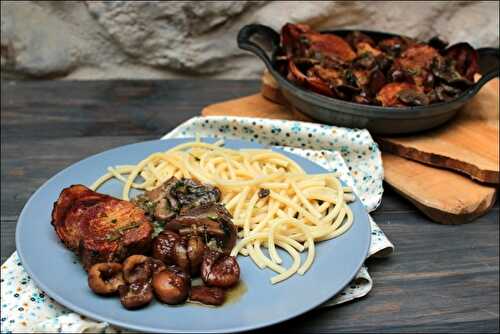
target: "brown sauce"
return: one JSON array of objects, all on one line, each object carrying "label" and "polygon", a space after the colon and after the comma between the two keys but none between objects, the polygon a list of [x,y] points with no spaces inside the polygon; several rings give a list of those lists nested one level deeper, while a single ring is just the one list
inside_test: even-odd
[{"label": "brown sauce", "polygon": [[226,300],[224,304],[222,306],[229,304],[231,304],[237,302],[241,297],[241,296],[245,294],[247,290],[247,286],[244,282],[240,280],[237,285],[227,290],[226,295]]}]

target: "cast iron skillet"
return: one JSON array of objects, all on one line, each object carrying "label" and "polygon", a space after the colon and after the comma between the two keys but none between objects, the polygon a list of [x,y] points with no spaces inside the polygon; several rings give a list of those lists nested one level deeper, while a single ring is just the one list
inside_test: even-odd
[{"label": "cast iron skillet", "polygon": [[[498,48],[478,48],[481,78],[473,85],[456,98],[450,101],[437,103],[426,106],[407,107],[401,108],[366,105],[346,101],[321,95],[298,86],[290,82],[278,72],[275,60],[276,55],[280,47],[280,35],[271,28],[263,25],[252,24],[243,27],[239,32],[237,39],[239,48],[252,52],[262,60],[271,74],[277,82],[284,96],[295,108],[316,120],[327,124],[355,128],[365,128],[375,134],[401,134],[414,132],[432,128],[442,124],[449,120],[457,113],[458,109],[476,94],[483,85],[493,78],[499,76],[499,66],[500,52]],[[375,41],[397,35],[389,33],[363,30],[358,30],[372,37]],[[329,30],[322,33],[333,33],[343,37],[353,30]]]}]

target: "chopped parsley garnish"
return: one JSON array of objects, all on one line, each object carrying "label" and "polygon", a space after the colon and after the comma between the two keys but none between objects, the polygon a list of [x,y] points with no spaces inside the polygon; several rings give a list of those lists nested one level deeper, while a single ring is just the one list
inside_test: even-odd
[{"label": "chopped parsley garnish", "polygon": [[128,230],[136,228],[140,226],[140,224],[135,222],[131,224],[125,226],[119,227],[115,230],[107,235],[106,238],[107,241],[115,241],[121,238],[124,232]]}]

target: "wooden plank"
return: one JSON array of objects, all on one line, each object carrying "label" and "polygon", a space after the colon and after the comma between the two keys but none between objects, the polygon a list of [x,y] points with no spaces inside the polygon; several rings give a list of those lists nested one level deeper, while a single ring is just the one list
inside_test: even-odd
[{"label": "wooden plank", "polygon": [[487,212],[493,205],[496,199],[496,188],[479,184],[469,178],[447,170],[430,167],[389,153],[384,152],[382,156],[384,167],[384,179],[402,195],[408,199],[433,221],[445,224],[460,224],[470,222]]},{"label": "wooden plank", "polygon": [[17,216],[5,217],[2,215],[0,222],[1,228],[1,243],[2,241],[1,250],[1,263],[3,264],[6,259],[10,256],[15,249],[15,232],[17,220]]},{"label": "wooden plank", "polygon": [[500,180],[499,165],[499,102],[498,98],[499,80],[495,79],[484,86],[473,100],[460,110],[457,117],[452,121],[436,129],[413,135],[405,136],[376,138],[382,150],[411,159],[444,168],[455,170],[466,174],[479,181],[498,184]]},{"label": "wooden plank", "polygon": [[217,80],[212,88],[202,80],[155,80],[149,81],[137,80],[111,81],[64,81],[64,84],[54,81],[25,81],[1,82],[1,138],[14,138],[18,140],[31,140],[35,138],[52,138],[90,136],[138,136],[159,137],[190,118],[198,115],[204,106],[222,101],[256,93],[260,88],[259,81],[238,80]]},{"label": "wooden plank", "polygon": [[252,117],[286,119],[293,119],[293,115],[289,113],[286,107],[276,104],[270,103],[259,94],[255,94],[250,96],[235,99],[219,103],[206,106],[201,113],[204,116],[229,116]]}]

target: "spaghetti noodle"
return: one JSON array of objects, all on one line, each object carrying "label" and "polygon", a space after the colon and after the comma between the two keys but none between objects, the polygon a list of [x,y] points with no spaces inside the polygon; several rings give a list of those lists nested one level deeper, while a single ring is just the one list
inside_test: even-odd
[{"label": "spaghetti noodle", "polygon": [[[135,189],[148,191],[156,188],[173,176],[180,178],[193,178],[203,183],[214,185],[221,190],[223,203],[232,215],[234,224],[238,227],[240,240],[231,252],[233,256],[240,254],[251,257],[259,268],[269,268],[278,274],[270,279],[273,284],[283,281],[296,273],[303,275],[314,262],[316,242],[335,238],[349,229],[353,222],[353,214],[347,203],[354,200],[351,188],[342,186],[334,174],[307,174],[295,161],[280,153],[264,149],[246,149],[236,150],[225,148],[222,141],[212,144],[196,141],[179,145],[165,152],[155,152],[136,165],[128,165],[109,167],[108,172],[97,180],[91,187],[94,191],[110,179],[116,179],[124,183],[122,194],[123,200],[129,200],[130,189]],[[290,268],[284,268],[276,247],[281,248],[289,254],[293,260]],[[308,250],[304,263],[301,259],[300,253]],[[262,248],[267,248],[267,256]]]}]

